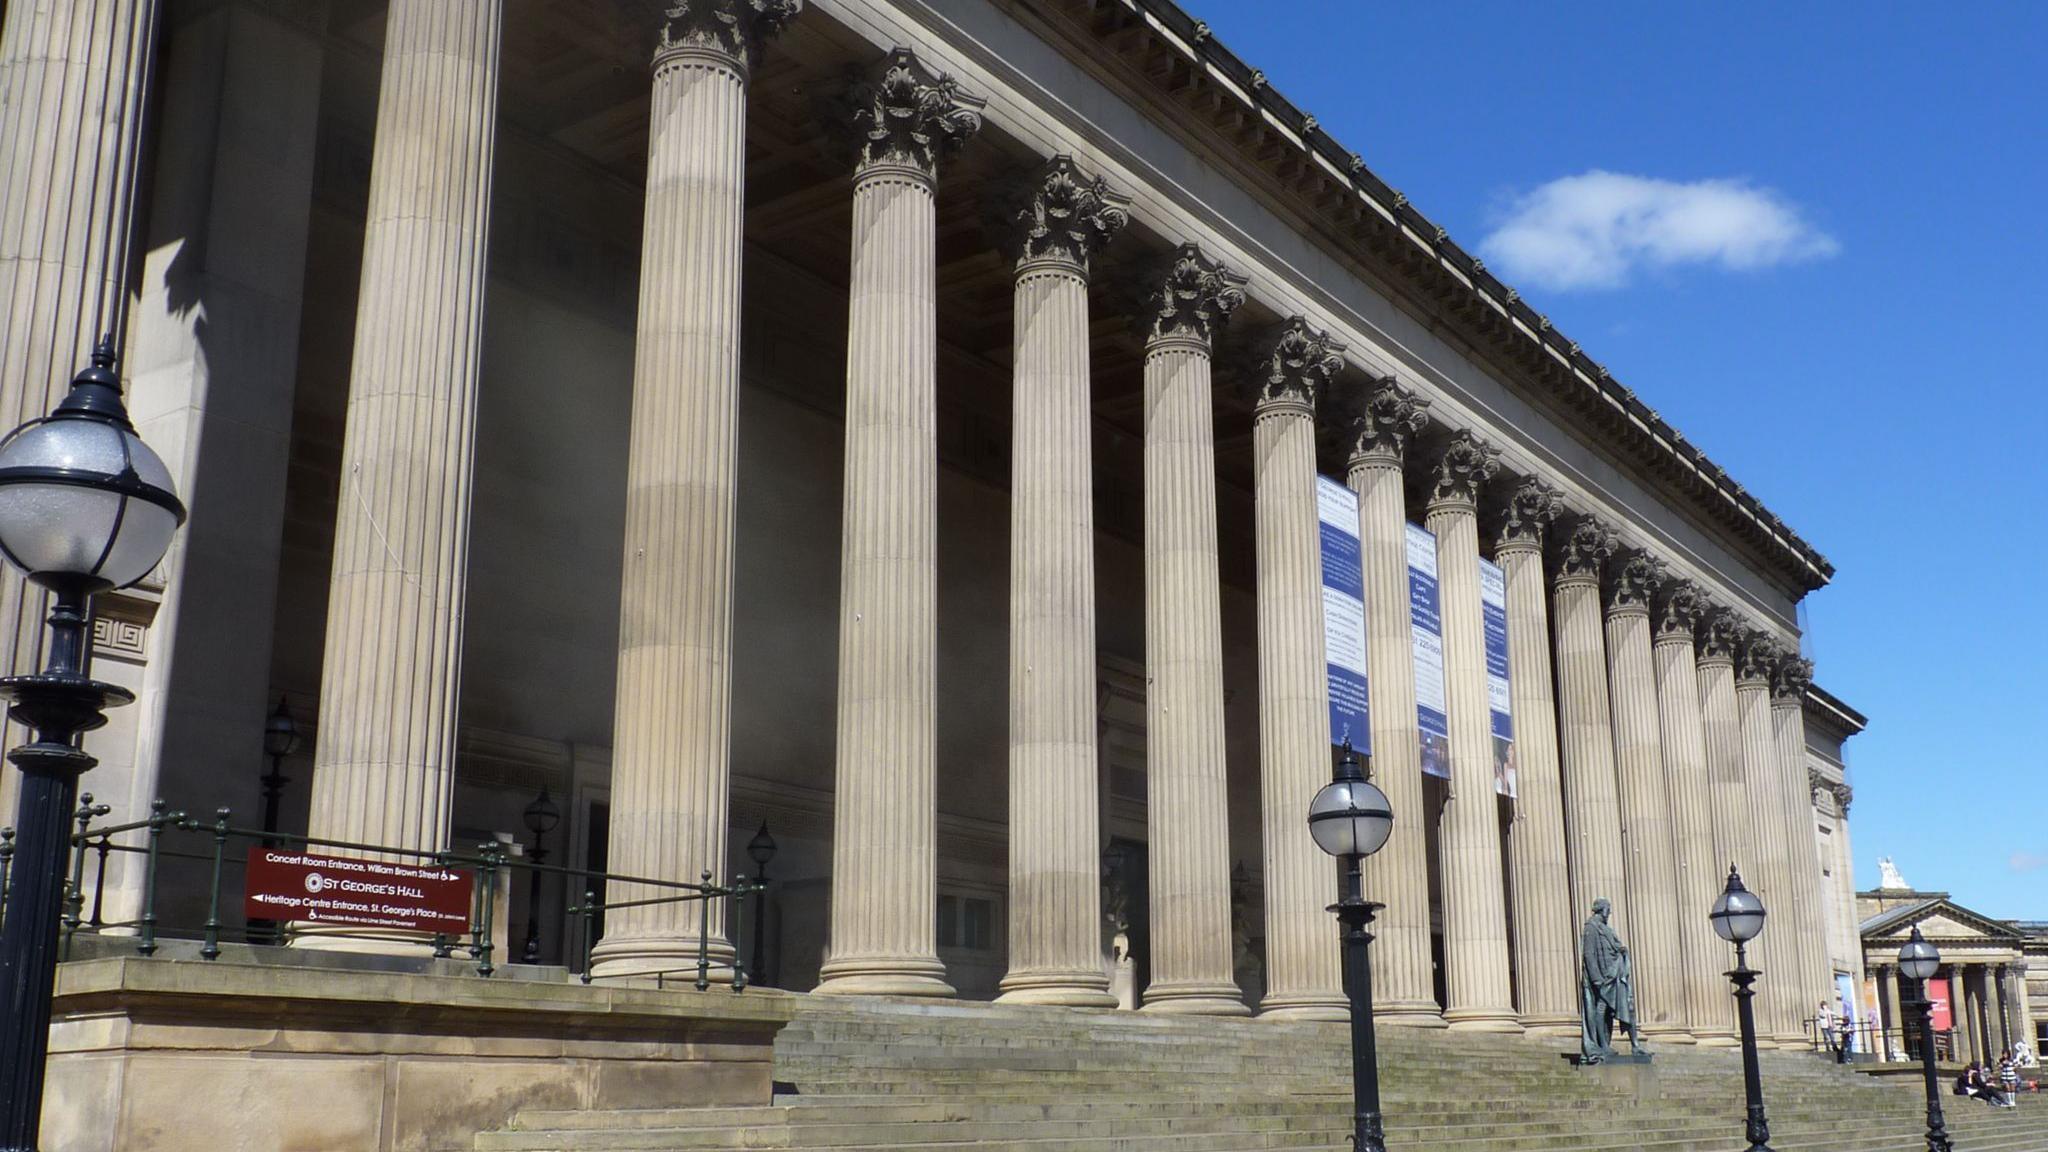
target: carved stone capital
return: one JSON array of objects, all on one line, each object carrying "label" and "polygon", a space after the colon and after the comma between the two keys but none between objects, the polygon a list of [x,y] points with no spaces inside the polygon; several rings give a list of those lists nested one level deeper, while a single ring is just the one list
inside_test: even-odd
[{"label": "carved stone capital", "polygon": [[1605,563],[1617,546],[1616,534],[1591,515],[1579,515],[1569,522],[1563,533],[1557,536],[1553,545],[1557,583],[1598,583]]},{"label": "carved stone capital", "polygon": [[1112,192],[1104,180],[1085,176],[1067,155],[1053,157],[1026,182],[1009,214],[1018,269],[1036,261],[1059,261],[1070,265],[1085,275],[1091,256],[1105,246],[1129,221],[1129,198]]},{"label": "carved stone capital", "polygon": [[1499,451],[1466,429],[1452,434],[1436,453],[1431,464],[1429,506],[1449,505],[1475,508],[1484,485],[1499,470]]},{"label": "carved stone capital", "polygon": [[872,78],[857,85],[853,94],[852,122],[859,141],[858,175],[879,168],[908,169],[922,174],[928,181],[936,176],[938,160],[956,150],[980,128],[985,100],[962,92],[953,77],[926,69],[909,48],[897,47],[889,55]]},{"label": "carved stone capital", "polygon": [[1501,506],[1500,525],[1496,540],[1496,553],[1517,548],[1541,549],[1546,529],[1563,511],[1561,494],[1557,489],[1537,477],[1525,477],[1509,491]]},{"label": "carved stone capital", "polygon": [[1150,341],[1188,340],[1209,347],[1216,331],[1243,302],[1245,278],[1204,255],[1195,243],[1184,243],[1177,249],[1151,281],[1147,301],[1151,322]]},{"label": "carved stone capital", "polygon": [[1777,667],[1784,655],[1782,647],[1776,639],[1761,630],[1747,630],[1741,637],[1735,650],[1735,672],[1737,681],[1770,685]]},{"label": "carved stone capital", "polygon": [[1372,460],[1400,467],[1407,442],[1427,426],[1429,401],[1400,387],[1391,375],[1372,382],[1364,391],[1362,399],[1353,406],[1348,417],[1346,432],[1352,444],[1351,465]]},{"label": "carved stone capital", "polygon": [[1695,627],[1696,658],[1701,663],[1722,663],[1732,665],[1741,639],[1739,620],[1733,610],[1709,603],[1703,611]]},{"label": "carved stone capital", "polygon": [[1629,549],[1613,559],[1607,566],[1604,590],[1606,611],[1610,614],[1634,613],[1647,614],[1660,587],[1668,577],[1664,563],[1642,549]]},{"label": "carved stone capital", "polygon": [[1772,682],[1772,691],[1775,699],[1797,705],[1802,702],[1812,681],[1813,665],[1811,661],[1788,653],[1776,667]]},{"label": "carved stone capital", "polygon": [[737,67],[744,68],[757,59],[764,43],[801,12],[804,0],[669,0],[660,13],[655,61],[676,53],[695,51],[720,54]]},{"label": "carved stone capital", "polygon": [[1683,578],[1672,578],[1664,581],[1653,601],[1653,623],[1657,640],[1676,639],[1691,645],[1695,640],[1696,628],[1705,609],[1705,598],[1696,584]]},{"label": "carved stone capital", "polygon": [[1317,397],[1342,368],[1344,345],[1310,325],[1304,317],[1294,316],[1283,323],[1273,337],[1268,350],[1248,375],[1254,394],[1255,410],[1260,417],[1284,411],[1312,416]]}]

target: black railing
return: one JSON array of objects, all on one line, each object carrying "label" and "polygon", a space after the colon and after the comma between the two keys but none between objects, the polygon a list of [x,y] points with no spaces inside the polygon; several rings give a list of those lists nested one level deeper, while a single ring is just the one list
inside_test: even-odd
[{"label": "black railing", "polygon": [[[711,959],[711,910],[714,902],[725,901],[733,940],[742,934],[746,897],[766,887],[745,876],[719,885],[708,870],[694,883],[535,863],[512,853],[499,841],[486,842],[469,851],[414,849],[268,831],[235,825],[231,809],[217,808],[210,820],[192,817],[158,799],[145,819],[109,825],[94,825],[111,810],[85,794],[75,815],[71,863],[61,912],[63,957],[69,958],[77,935],[88,932],[106,940],[132,940],[137,955],[155,955],[162,939],[198,940],[200,958],[215,961],[236,931],[223,916],[224,877],[231,844],[358,854],[385,861],[400,860],[472,876],[472,901],[466,930],[456,934],[344,928],[320,921],[320,937],[431,946],[433,957],[447,959],[466,952],[480,977],[495,973],[496,904],[501,875],[514,870],[560,877],[583,897],[566,911],[573,921],[574,965],[569,968],[588,984],[597,926],[607,911],[691,903],[699,905],[695,957],[673,969],[633,972],[663,985],[676,976],[691,976],[699,991],[711,987],[715,968],[730,967],[718,980],[739,992],[749,983],[743,964]],[[169,859],[205,865],[209,875],[206,918],[198,924],[164,924],[158,915],[162,864]],[[108,919],[106,885],[110,862],[116,857],[140,859],[142,875],[138,913],[129,919]],[[239,933],[241,944],[268,945],[288,944],[294,930],[291,924],[251,917]],[[0,829],[0,920],[5,918],[13,876],[13,829]],[[604,893],[653,889],[657,895],[609,901]]]}]

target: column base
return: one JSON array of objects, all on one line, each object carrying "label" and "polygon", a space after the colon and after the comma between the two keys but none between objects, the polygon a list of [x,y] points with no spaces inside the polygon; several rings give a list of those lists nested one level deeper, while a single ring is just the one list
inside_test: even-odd
[{"label": "column base", "polygon": [[[355,935],[369,930],[341,925],[329,926],[308,922],[293,922],[285,926],[288,947],[301,950],[418,958],[432,957],[436,949],[435,937],[431,934],[392,929],[382,930],[389,935],[372,938]],[[467,957],[468,935],[453,939],[452,953]],[[502,964],[506,960],[494,956],[494,962]]]},{"label": "column base", "polygon": [[1260,1018],[1281,1021],[1323,1021],[1348,1022],[1350,1018],[1349,1000],[1339,992],[1307,992],[1265,996],[1260,1003],[1257,1014]]},{"label": "column base", "polygon": [[1559,1015],[1549,1015],[1545,1016],[1525,1015],[1519,1019],[1525,1034],[1533,1036],[1578,1036],[1582,1030],[1582,1024],[1577,1018]]},{"label": "column base", "polygon": [[1115,1009],[1119,1002],[1108,990],[1108,979],[1100,969],[1047,969],[1043,970],[1014,972],[1006,975],[999,984],[998,1003],[1105,1009]]},{"label": "column base", "polygon": [[1441,1029],[1447,1026],[1440,1007],[1432,1001],[1412,1001],[1375,1005],[1374,1014],[1375,1023],[1403,1027]]},{"label": "column base", "polygon": [[1447,1009],[1443,1017],[1448,1028],[1453,1031],[1507,1034],[1521,1034],[1524,1030],[1516,1016],[1510,1011],[1499,1009],[1466,1009]]},{"label": "column base", "polygon": [[[660,935],[601,939],[591,952],[592,979],[614,980],[663,976],[695,978],[699,961],[699,944],[696,936]],[[715,980],[729,981],[736,956],[735,946],[722,938],[714,937],[705,942],[704,953],[709,965],[709,975]]]},{"label": "column base", "polygon": [[1188,982],[1175,984],[1154,984],[1145,991],[1141,1011],[1170,1015],[1251,1016],[1251,1009],[1244,1003],[1242,991],[1235,984],[1222,984]]},{"label": "column base", "polygon": [[1659,1044],[1689,1046],[1696,1044],[1696,1038],[1691,1031],[1681,1027],[1663,1026],[1641,1028],[1641,1032],[1646,1041],[1653,1041]]},{"label": "column base", "polygon": [[1713,1048],[1732,1048],[1739,1047],[1739,1037],[1732,1032],[1699,1032],[1695,1037],[1697,1044],[1702,1047]]},{"label": "column base", "polygon": [[813,992],[820,995],[868,995],[936,998],[950,998],[956,995],[955,989],[946,981],[944,965],[935,958],[910,956],[839,957],[828,961],[821,967],[820,982]]}]

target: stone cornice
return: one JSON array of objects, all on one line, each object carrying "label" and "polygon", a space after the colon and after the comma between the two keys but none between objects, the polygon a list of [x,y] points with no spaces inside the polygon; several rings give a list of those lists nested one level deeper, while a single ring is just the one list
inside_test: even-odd
[{"label": "stone cornice", "polygon": [[1170,0],[1043,0],[1031,6],[1063,15],[1049,22],[1124,84],[1194,129],[1198,145],[1226,154],[1234,150],[1240,168],[1258,175],[1263,190],[1284,202],[1338,249],[1366,261],[1413,301],[1499,363],[1516,368],[1515,382],[1560,405],[1621,456],[1641,466],[1727,536],[1746,545],[1798,592],[1815,590],[1832,579],[1833,565],[1636,395],[1431,222],[1306,114],[1274,90],[1263,75],[1220,44],[1206,27]]},{"label": "stone cornice", "polygon": [[1317,397],[1342,368],[1344,345],[1314,327],[1301,315],[1285,320],[1266,344],[1266,352],[1245,375],[1252,389],[1256,411],[1260,416],[1283,411],[1292,411],[1313,418]]}]

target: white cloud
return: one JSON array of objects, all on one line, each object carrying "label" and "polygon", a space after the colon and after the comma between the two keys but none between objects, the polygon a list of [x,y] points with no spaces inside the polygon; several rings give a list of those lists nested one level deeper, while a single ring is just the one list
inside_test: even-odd
[{"label": "white cloud", "polygon": [[1505,279],[1557,290],[1615,288],[1625,284],[1633,270],[1703,263],[1742,271],[1827,257],[1839,251],[1839,243],[1807,221],[1797,207],[1776,192],[1741,180],[1713,179],[1684,183],[1596,170],[1551,181],[1512,201],[1497,228],[1480,243],[1481,254]]},{"label": "white cloud", "polygon": [[2048,868],[2048,855],[2019,851],[2012,853],[2008,861],[2009,870],[2022,874]]}]

